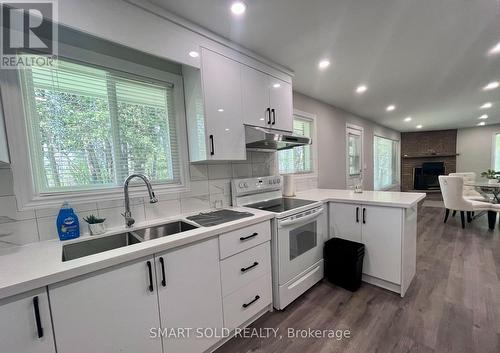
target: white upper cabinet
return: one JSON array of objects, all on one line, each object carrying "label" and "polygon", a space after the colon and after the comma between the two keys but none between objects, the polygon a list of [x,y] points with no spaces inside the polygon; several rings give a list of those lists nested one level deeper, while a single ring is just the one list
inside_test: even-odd
[{"label": "white upper cabinet", "polygon": [[168,329],[173,328],[192,328],[193,332],[187,337],[172,337],[164,338],[164,352],[204,352],[217,343],[218,337],[197,337],[196,329],[211,329],[221,331],[223,324],[221,282],[220,277],[218,238],[212,239],[155,256],[156,266],[158,295],[161,320],[161,326]]},{"label": "white upper cabinet", "polygon": [[243,114],[243,119],[245,124],[281,130],[291,132],[293,129],[293,108],[292,85],[286,82],[244,65],[241,65],[242,94]]},{"label": "white upper cabinet", "polygon": [[211,160],[246,160],[245,135],[242,114],[241,87],[240,64],[237,62],[205,48],[201,49],[201,71],[188,67],[184,68],[183,73],[185,80],[186,109],[188,125],[188,133],[191,162]]},{"label": "white upper cabinet", "polygon": [[0,97],[0,162],[6,163],[10,163],[8,149],[4,120],[2,102],[1,95]]},{"label": "white upper cabinet", "polygon": [[276,129],[291,132],[293,131],[293,102],[292,85],[286,82],[271,77],[270,92],[271,120],[271,125],[273,129]]},{"label": "white upper cabinet", "polygon": [[46,289],[45,287],[17,296],[0,300],[0,352],[39,353],[55,353],[55,350],[48,298]]}]

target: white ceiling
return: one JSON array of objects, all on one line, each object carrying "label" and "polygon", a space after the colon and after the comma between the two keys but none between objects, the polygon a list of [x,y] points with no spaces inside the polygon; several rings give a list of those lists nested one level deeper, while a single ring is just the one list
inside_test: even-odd
[{"label": "white ceiling", "polygon": [[[500,56],[487,56],[488,50],[500,41],[500,2],[496,0],[247,0],[248,10],[242,18],[235,18],[229,11],[230,0],[151,0],[156,4],[177,15],[198,24],[263,56],[295,71],[294,89],[300,92],[400,131],[414,131],[417,124],[422,124],[425,130],[475,126],[480,121],[476,118],[484,113],[477,108],[483,103],[489,101],[494,103],[494,107],[486,112],[490,117],[486,120],[487,124],[500,123],[500,89],[486,92],[480,89],[489,82],[500,79]],[[317,64],[321,58],[329,58],[332,64],[326,71],[318,71]],[[361,82],[369,86],[368,91],[360,96],[353,91]],[[384,110],[388,104],[395,104],[398,109],[389,113]],[[403,118],[410,115],[414,119],[409,123],[403,122]]]}]

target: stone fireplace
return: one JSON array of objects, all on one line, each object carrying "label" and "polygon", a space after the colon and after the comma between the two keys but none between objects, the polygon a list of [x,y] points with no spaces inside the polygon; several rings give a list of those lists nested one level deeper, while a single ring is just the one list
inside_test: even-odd
[{"label": "stone fireplace", "polygon": [[440,130],[436,131],[408,132],[401,134],[401,187],[402,191],[439,191],[438,176],[451,173],[456,171],[456,144],[457,130]]}]

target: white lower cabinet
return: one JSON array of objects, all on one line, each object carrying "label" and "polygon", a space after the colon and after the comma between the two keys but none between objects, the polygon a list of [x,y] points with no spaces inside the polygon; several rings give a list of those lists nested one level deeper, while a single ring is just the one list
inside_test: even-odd
[{"label": "white lower cabinet", "polygon": [[213,239],[161,254],[155,255],[158,294],[161,322],[161,326],[168,331],[186,328],[192,330],[184,337],[168,337],[163,339],[164,353],[187,352],[203,352],[219,341],[217,337],[208,337],[215,329],[219,334],[223,326],[222,301],[219,258],[218,238]]},{"label": "white lower cabinet", "polygon": [[150,339],[150,329],[158,329],[160,325],[157,294],[154,279],[154,257],[150,256],[136,261],[79,277],[53,285],[49,286],[49,290],[56,343],[58,352],[84,353],[95,352],[117,353],[122,352],[162,353],[162,343],[160,339]]},{"label": "white lower cabinet", "polygon": [[329,206],[330,228],[330,236],[358,242],[365,244],[365,254],[363,266],[363,274],[389,283],[389,289],[391,284],[401,285],[402,257],[402,241],[404,234],[404,220],[402,208],[366,205],[358,204],[336,203],[331,202]]},{"label": "white lower cabinet", "polygon": [[55,353],[55,350],[49,305],[46,287],[1,300],[0,301],[0,353]]}]

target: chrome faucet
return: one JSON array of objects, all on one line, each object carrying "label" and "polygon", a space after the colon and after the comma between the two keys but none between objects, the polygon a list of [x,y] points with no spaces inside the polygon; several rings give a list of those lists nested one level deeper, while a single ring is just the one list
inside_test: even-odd
[{"label": "chrome faucet", "polygon": [[134,178],[139,178],[143,180],[147,187],[150,199],[150,203],[154,203],[159,202],[155,195],[150,182],[146,176],[141,174],[130,174],[126,179],[124,183],[125,212],[121,215],[125,218],[126,226],[131,227],[135,222],[135,221],[131,214],[130,208],[129,191],[128,192],[130,180]]}]

